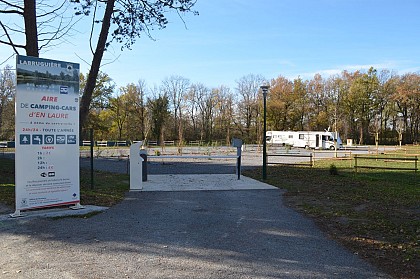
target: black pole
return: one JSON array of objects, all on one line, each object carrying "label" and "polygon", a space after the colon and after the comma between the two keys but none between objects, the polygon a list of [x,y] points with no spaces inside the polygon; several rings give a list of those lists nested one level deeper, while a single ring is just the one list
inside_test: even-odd
[{"label": "black pole", "polygon": [[94,150],[94,135],[93,128],[91,128],[90,131],[90,156],[91,160],[90,160],[91,178],[91,190],[95,189],[94,188],[94,166],[93,162]]},{"label": "black pole", "polygon": [[263,180],[266,180],[267,178],[267,159],[266,140],[266,97],[269,86],[261,86],[261,87],[263,94],[263,167],[262,172],[263,176]]}]

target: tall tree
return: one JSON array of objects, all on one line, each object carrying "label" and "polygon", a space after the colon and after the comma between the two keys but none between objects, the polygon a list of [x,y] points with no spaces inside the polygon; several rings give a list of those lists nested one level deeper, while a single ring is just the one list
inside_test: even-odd
[{"label": "tall tree", "polygon": [[244,120],[245,137],[246,141],[251,142],[249,141],[258,140],[257,138],[258,129],[260,129],[260,124],[258,120],[260,113],[259,99],[261,99],[259,95],[260,87],[265,80],[262,76],[258,75],[249,74],[249,75],[244,76],[237,81],[237,86],[236,90],[240,97],[239,104],[239,109],[240,117]]},{"label": "tall tree", "polygon": [[[122,44],[122,49],[131,47],[143,32],[150,36],[149,31],[156,27],[160,29],[164,29],[169,22],[165,15],[167,11],[172,10],[178,13],[183,13],[190,12],[196,1],[194,0],[138,0],[134,1],[112,0],[101,1],[83,0],[71,0],[71,2],[79,3],[80,7],[77,13],[80,14],[89,15],[91,10],[94,9],[94,17],[92,22],[101,24],[99,35],[93,55],[87,81],[80,104],[80,126],[83,127],[87,117],[89,105],[91,101],[96,79],[98,74],[104,53],[109,45],[114,41],[118,43]],[[96,19],[98,7],[105,3],[105,10],[103,15],[98,19]],[[110,34],[111,26],[113,30]]]},{"label": "tall tree", "polygon": [[376,94],[377,95],[373,96],[377,115],[376,117],[379,125],[379,129],[378,131],[381,143],[385,143],[385,139],[389,137],[386,134],[388,120],[393,116],[396,116],[396,111],[394,102],[392,100],[392,96],[396,90],[398,78],[397,74],[385,69],[380,71],[378,75],[379,89]]},{"label": "tall tree", "polygon": [[291,112],[294,101],[292,93],[293,93],[293,83],[284,77],[280,76],[271,81],[270,92],[268,96],[267,107],[267,120],[269,124],[268,129],[277,130],[291,130],[293,125],[291,122]]},{"label": "tall tree", "polygon": [[301,131],[305,129],[305,125],[308,121],[307,114],[308,100],[306,92],[306,82],[304,81],[299,77],[293,81],[294,108],[293,109],[293,123],[295,123],[297,130],[301,130]]},{"label": "tall tree", "polygon": [[163,91],[169,99],[173,111],[174,119],[174,135],[177,135],[179,144],[182,145],[184,133],[183,132],[183,115],[188,92],[190,84],[189,80],[183,77],[179,76],[172,76],[163,80],[162,87]]},{"label": "tall tree", "polygon": [[167,121],[170,114],[169,109],[169,101],[167,96],[163,94],[159,94],[159,95],[152,98],[148,98],[147,106],[149,111],[151,124],[151,138],[156,139],[161,142],[164,140],[163,135],[163,129]]},{"label": "tall tree", "polygon": [[[198,13],[191,10],[197,0],[136,0],[132,1],[118,0],[73,0],[59,2],[56,6],[52,6],[48,3],[39,0],[37,8],[37,0],[24,0],[23,5],[4,0],[0,0],[0,13],[6,16],[18,16],[24,20],[24,27],[18,29],[6,25],[3,21],[3,16],[0,22],[0,43],[11,46],[17,54],[19,48],[25,49],[27,55],[39,57],[39,53],[42,48],[60,41],[67,35],[74,25],[73,17],[65,16],[70,2],[76,4],[76,15],[90,15],[93,9],[91,40],[94,37],[93,33],[95,24],[100,24],[100,29],[96,45],[91,41],[92,60],[80,104],[80,129],[84,127],[88,117],[89,109],[104,53],[112,42],[122,44],[122,48],[130,48],[141,34],[145,33],[151,38],[150,31],[156,27],[163,30],[169,22],[166,16],[167,12],[172,10],[179,15],[189,12]],[[22,43],[17,42],[21,34],[25,35],[26,41]],[[99,15],[101,10],[105,10],[103,15]],[[48,25],[48,30],[41,29]]]},{"label": "tall tree", "polygon": [[123,136],[123,130],[126,124],[129,114],[129,106],[130,106],[128,94],[126,93],[122,93],[110,99],[110,104],[109,108],[113,119],[113,122],[117,125],[118,133],[118,140],[122,140]]},{"label": "tall tree", "polygon": [[126,122],[126,135],[128,139],[133,140],[137,140],[144,139],[145,135],[145,117],[146,113],[144,101],[145,95],[145,81],[140,80],[137,85],[132,83],[120,88],[120,91],[124,94],[127,104],[127,108],[128,118]]},{"label": "tall tree", "polygon": [[309,129],[312,130],[322,130],[330,125],[329,121],[328,112],[329,105],[327,96],[326,83],[320,74],[316,74],[313,79],[308,82],[307,90],[308,96],[308,114],[307,112]]},{"label": "tall tree", "polygon": [[[108,122],[108,118],[104,116],[103,111],[109,107],[110,99],[115,89],[115,84],[109,75],[103,72],[99,72],[96,82],[95,89],[92,95],[92,100],[89,107],[88,116],[86,120],[85,127],[80,136],[87,139],[88,132],[86,128],[91,128],[95,129],[95,133],[100,132],[106,133],[109,128]],[[82,92],[86,84],[86,76],[80,73],[80,87]]]},{"label": "tall tree", "polygon": [[[24,49],[28,56],[38,57],[41,49],[56,46],[64,42],[66,37],[72,35],[72,29],[77,21],[73,17],[68,11],[71,4],[67,1],[59,1],[55,3],[51,3],[46,1],[26,0],[22,1],[10,1],[0,0],[0,14],[2,14],[0,21],[0,43],[7,45],[13,48],[15,54],[19,54],[19,49]],[[18,22],[23,19],[23,26],[8,25],[7,22]]]},{"label": "tall tree", "polygon": [[393,97],[398,107],[399,112],[403,118],[405,130],[404,137],[404,142],[408,142],[419,141],[420,112],[420,75],[413,73],[408,73],[402,76],[397,86],[397,89]]},{"label": "tall tree", "polygon": [[200,140],[204,140],[209,141],[212,133],[212,119],[214,106],[213,91],[208,88],[202,84],[196,84],[190,87],[193,91],[194,99],[197,110],[198,123],[200,127],[200,131],[199,132],[200,136]]},{"label": "tall tree", "polygon": [[0,71],[0,139],[8,139],[13,137],[14,127],[14,112],[13,114],[14,109],[15,87],[15,76],[10,66],[6,66],[2,73]]},{"label": "tall tree", "polygon": [[214,90],[216,100],[216,104],[214,117],[215,119],[214,121],[217,126],[217,133],[215,133],[219,139],[225,139],[226,143],[229,144],[231,137],[231,131],[234,115],[234,97],[232,93],[228,87],[224,86],[220,86]]}]

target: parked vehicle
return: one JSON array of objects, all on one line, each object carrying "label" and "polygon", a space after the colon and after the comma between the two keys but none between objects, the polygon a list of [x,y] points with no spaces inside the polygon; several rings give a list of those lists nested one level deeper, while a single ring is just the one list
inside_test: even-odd
[{"label": "parked vehicle", "polygon": [[285,145],[309,149],[309,148],[316,149],[329,149],[334,150],[337,146],[337,150],[338,149],[342,148],[342,141],[339,135],[334,132],[326,131],[266,131],[266,142],[270,144],[277,144],[285,146]]}]

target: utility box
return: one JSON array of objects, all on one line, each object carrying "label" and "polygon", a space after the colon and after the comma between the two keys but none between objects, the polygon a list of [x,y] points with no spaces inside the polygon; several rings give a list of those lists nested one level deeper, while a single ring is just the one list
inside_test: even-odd
[{"label": "utility box", "polygon": [[143,189],[142,179],[143,159],[140,155],[139,150],[140,150],[141,142],[139,142],[130,146],[130,191],[139,191]]},{"label": "utility box", "polygon": [[232,146],[234,147],[241,148],[242,146],[242,141],[241,139],[233,138],[232,141]]},{"label": "utility box", "polygon": [[232,141],[232,146],[237,148],[237,163],[236,172],[238,179],[239,180],[240,180],[241,170],[241,157],[242,141],[241,139],[233,138]]},{"label": "utility box", "polygon": [[140,153],[140,157],[143,159],[142,166],[142,180],[143,182],[147,181],[148,170],[147,169],[147,150],[143,149],[141,149],[139,155]]}]

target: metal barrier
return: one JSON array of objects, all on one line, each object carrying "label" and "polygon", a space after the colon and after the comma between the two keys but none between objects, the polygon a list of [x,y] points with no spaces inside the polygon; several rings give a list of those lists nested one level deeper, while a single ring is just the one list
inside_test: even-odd
[{"label": "metal barrier", "polygon": [[149,140],[148,142],[147,140],[147,145],[150,146],[152,145],[157,146],[158,142],[153,140]]},{"label": "metal barrier", "polygon": [[147,160],[154,159],[237,159],[236,170],[235,172],[238,176],[238,180],[240,180],[241,170],[241,156],[236,155],[230,155],[232,156],[226,155],[216,155],[212,156],[202,155],[184,155],[180,156],[176,155],[160,155],[158,156],[154,155],[150,155],[146,157],[149,159]]},{"label": "metal barrier", "polygon": [[242,140],[238,139],[233,139],[232,142],[232,146],[237,148],[237,154],[236,156],[232,155],[212,155],[214,156],[208,155],[181,155],[183,156],[175,155],[162,155],[156,156],[150,155],[152,156],[147,156],[147,160],[152,159],[235,159],[237,160],[236,167],[236,172],[238,180],[240,180],[241,170],[241,156]]},{"label": "metal barrier", "polygon": [[96,145],[102,147],[107,147],[108,144],[107,141],[98,141],[97,140]]},{"label": "metal barrier", "polygon": [[7,142],[0,142],[0,147],[2,151],[2,155],[4,156],[5,151],[7,147]]},{"label": "metal barrier", "polygon": [[116,144],[116,146],[127,146],[127,142],[125,141],[117,141]]},{"label": "metal barrier", "polygon": [[194,140],[196,141],[189,141],[188,144],[191,145],[198,145],[196,146],[201,145],[201,142],[198,140]]},{"label": "metal barrier", "polygon": [[85,141],[85,139],[82,143],[83,146],[91,146],[91,141]]}]

